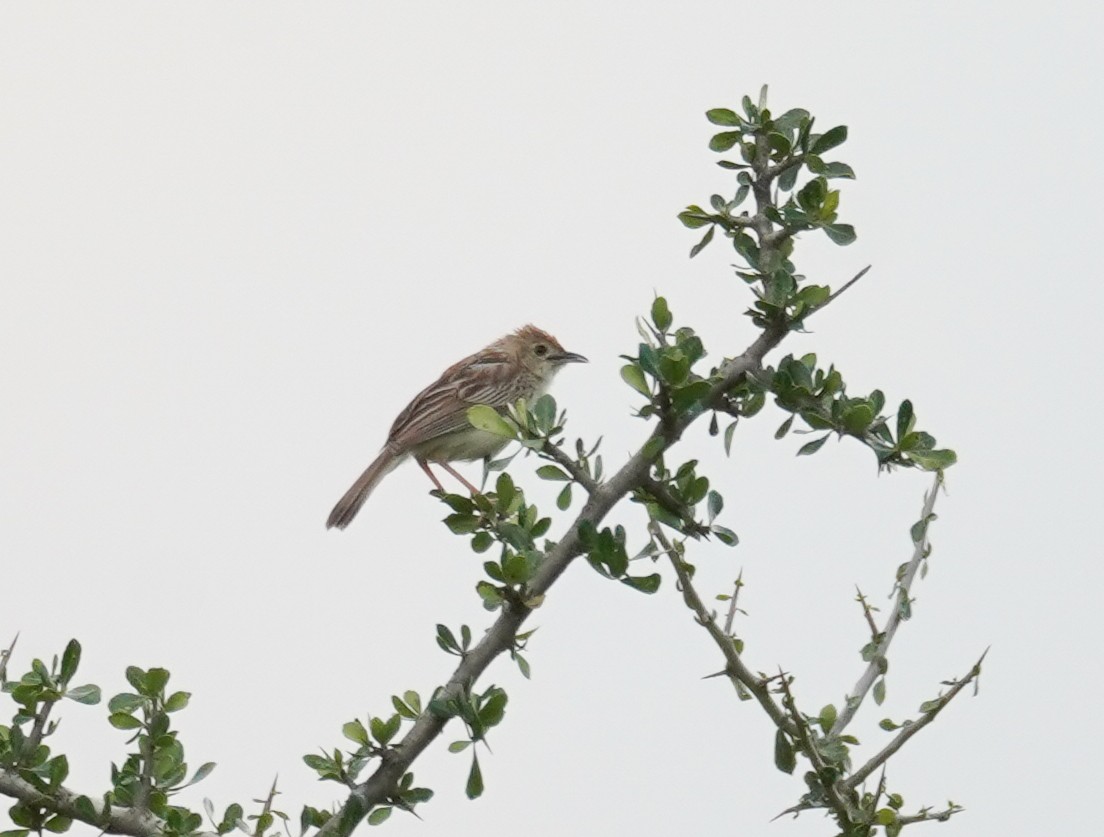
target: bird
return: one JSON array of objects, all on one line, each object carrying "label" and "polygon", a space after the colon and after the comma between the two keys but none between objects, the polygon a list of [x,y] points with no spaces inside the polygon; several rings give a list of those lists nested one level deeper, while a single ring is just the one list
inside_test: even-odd
[{"label": "bird", "polygon": [[396,418],[380,453],[335,505],[327,521],[326,528],[346,529],[378,483],[408,457],[412,456],[440,492],[444,490],[428,463],[438,464],[474,494],[479,491],[448,463],[489,458],[505,447],[509,439],[471,426],[466,413],[471,406],[481,404],[503,410],[521,398],[531,399],[545,391],[557,371],[566,364],[588,361],[583,355],[568,351],[550,334],[530,324],[522,327],[452,365],[435,381],[415,396]]}]

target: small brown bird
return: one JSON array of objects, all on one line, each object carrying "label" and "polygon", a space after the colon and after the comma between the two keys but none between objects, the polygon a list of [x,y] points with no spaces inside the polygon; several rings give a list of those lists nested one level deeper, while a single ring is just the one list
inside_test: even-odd
[{"label": "small brown bird", "polygon": [[435,382],[418,394],[396,418],[381,452],[335,506],[327,521],[327,527],[343,529],[350,523],[379,481],[409,456],[413,457],[439,490],[444,490],[429,466],[429,461],[438,464],[476,494],[476,489],[447,463],[453,461],[470,461],[493,456],[509,443],[507,439],[472,426],[467,417],[468,408],[479,403],[502,409],[522,398],[531,399],[545,390],[558,370],[569,362],[587,362],[584,356],[566,351],[553,336],[531,325],[526,325],[448,368]]}]

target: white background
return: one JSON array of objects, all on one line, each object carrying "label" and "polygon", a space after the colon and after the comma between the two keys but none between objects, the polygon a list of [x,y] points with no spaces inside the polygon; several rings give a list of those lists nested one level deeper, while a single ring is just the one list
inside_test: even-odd
[{"label": "white background", "polygon": [[[86,651],[80,679],[122,692],[125,665],[166,666],[194,701],[178,719],[191,764],[218,761],[216,773],[183,799],[225,804],[261,796],[278,772],[285,811],[336,801],[340,787],[316,783],[301,754],[341,744],[340,725],[412,687],[426,695],[453,667],[433,643],[434,624],[490,624],[473,591],[482,562],[438,522],[445,513],[414,466],[393,473],[346,532],[324,530],[328,510],[380,447],[393,415],[451,361],[532,320],[593,362],[564,371],[554,387],[575,435],[602,437],[607,467],[615,467],[647,432],[617,371],[656,290],[666,295],[678,322],[695,326],[716,358],[739,352],[754,337],[731,250],[719,241],[692,263],[685,256],[697,237],[674,219],[682,207],[734,189],[732,173],[715,168],[704,113],[769,84],[774,111],[805,106],[824,128],[847,123],[852,139],[837,152],[859,175],[844,185],[841,220],[856,224],[859,241],[839,249],[817,236],[800,241],[797,262],[812,279],[837,286],[869,262],[872,272],[784,348],[838,364],[856,394],[883,387],[892,406],[911,397],[923,428],[960,453],[934,525],[932,567],[892,653],[886,705],[866,708],[855,727],[869,753],[886,741],[879,718],[903,719],[992,644],[977,699],[964,695],[890,764],[889,783],[912,807],[956,801],[968,809],[949,824],[922,827],[945,836],[1079,831],[1097,789],[1100,606],[1098,380],[1101,16],[1095,5],[902,4],[560,3],[8,3],[0,13],[0,640],[22,631],[13,670],[79,636]],[[804,783],[773,768],[769,720],[716,678],[720,657],[680,603],[669,575],[654,598],[609,583],[574,565],[534,618],[531,683],[502,659],[484,681],[507,686],[511,703],[483,761],[488,791],[477,803],[463,798],[468,757],[444,752],[452,728],[414,768],[438,796],[415,818],[397,814],[385,827],[393,834],[833,833],[817,815],[767,822],[799,798]],[[877,476],[872,454],[854,443],[828,444],[815,458],[794,458],[802,438],[771,439],[783,416],[772,406],[737,435],[731,460],[696,426],[679,455],[703,457],[742,545],[694,547],[703,593],[724,592],[742,566],[748,615],[738,623],[754,669],[795,673],[797,700],[808,713],[841,699],[860,671],[865,628],[853,598],[856,584],[884,604],[929,478],[913,471]],[[98,794],[126,750],[99,708],[68,705],[53,745],[69,752],[73,789]],[[520,459],[513,473],[551,509],[551,489]]]}]

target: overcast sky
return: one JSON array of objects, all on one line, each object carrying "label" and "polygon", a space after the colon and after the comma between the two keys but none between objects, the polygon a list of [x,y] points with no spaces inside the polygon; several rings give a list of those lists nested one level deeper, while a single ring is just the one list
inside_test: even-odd
[{"label": "overcast sky", "polygon": [[[324,530],[328,510],[377,451],[395,414],[449,363],[531,320],[592,361],[563,371],[554,388],[575,437],[602,438],[607,467],[616,467],[647,433],[617,370],[638,340],[633,323],[658,290],[716,357],[738,353],[754,338],[732,252],[718,243],[691,263],[678,210],[735,187],[707,147],[706,108],[733,106],[768,82],[773,109],[809,108],[820,126],[849,125],[851,139],[838,153],[859,175],[843,187],[842,216],[860,235],[847,249],[803,238],[795,258],[811,279],[836,286],[870,263],[871,273],[782,351],[816,351],[860,393],[882,387],[891,405],[912,398],[922,427],[959,452],[933,531],[931,570],[892,651],[886,705],[865,708],[854,728],[870,754],[888,740],[877,720],[906,718],[991,645],[978,698],[961,697],[891,763],[889,782],[911,808],[954,800],[968,810],[925,834],[1079,833],[1098,784],[1101,608],[1099,395],[1099,280],[1101,14],[1096,4],[914,4],[558,3],[6,3],[0,10],[0,641],[22,631],[13,669],[60,651],[73,635],[85,644],[82,679],[122,692],[125,665],[166,666],[194,701],[178,719],[191,764],[218,761],[217,771],[184,799],[224,805],[261,796],[278,772],[288,813],[338,800],[340,787],[317,783],[300,756],[340,744],[343,721],[389,711],[389,695],[413,688],[427,695],[453,667],[433,642],[435,623],[489,625],[473,589],[483,562],[438,522],[446,513],[412,464],[389,476],[347,532]],[[606,582],[581,563],[571,568],[532,620],[531,682],[502,659],[483,681],[507,687],[511,702],[482,762],[488,790],[476,803],[463,798],[467,756],[445,753],[452,729],[414,766],[419,782],[438,792],[419,820],[396,815],[389,834],[832,834],[819,815],[767,823],[801,796],[802,782],[773,768],[769,719],[718,678],[719,655],[678,599],[669,572],[653,598]],[[860,672],[865,628],[853,597],[856,583],[884,605],[930,477],[910,471],[878,476],[871,452],[847,441],[796,459],[800,438],[771,438],[783,415],[772,407],[737,434],[731,459],[697,427],[678,454],[702,458],[742,544],[693,546],[702,593],[724,592],[743,567],[747,661],[756,670],[793,672],[798,703],[808,712],[841,700]],[[69,752],[72,788],[99,795],[125,746],[97,709],[68,705],[53,745]],[[513,474],[551,509],[552,491],[519,459]]]}]

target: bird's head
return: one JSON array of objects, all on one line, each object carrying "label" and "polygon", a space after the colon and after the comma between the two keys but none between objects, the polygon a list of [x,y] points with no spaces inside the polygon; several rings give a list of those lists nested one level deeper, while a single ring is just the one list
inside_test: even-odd
[{"label": "bird's head", "polygon": [[507,337],[510,349],[519,362],[532,373],[543,380],[549,380],[564,364],[576,362],[587,362],[587,358],[579,354],[566,351],[556,338],[544,331],[532,325],[526,325]]}]

